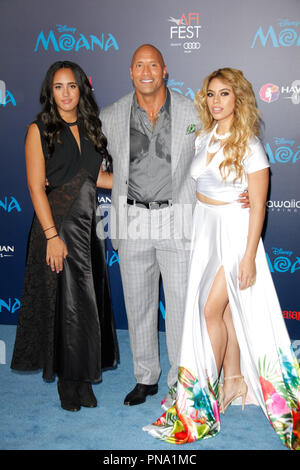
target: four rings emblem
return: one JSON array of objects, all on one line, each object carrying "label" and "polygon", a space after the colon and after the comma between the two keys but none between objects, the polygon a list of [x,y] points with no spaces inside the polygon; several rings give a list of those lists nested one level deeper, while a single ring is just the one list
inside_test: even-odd
[{"label": "four rings emblem", "polygon": [[185,42],[183,45],[184,49],[193,50],[200,49],[201,45],[200,42]]}]

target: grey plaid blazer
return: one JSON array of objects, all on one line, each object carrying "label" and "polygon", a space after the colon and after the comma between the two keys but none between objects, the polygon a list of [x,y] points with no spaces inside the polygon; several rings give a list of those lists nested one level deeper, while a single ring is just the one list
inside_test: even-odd
[{"label": "grey plaid blazer", "polygon": [[[114,249],[118,249],[119,239],[123,237],[127,226],[127,203],[130,150],[130,120],[131,106],[134,92],[131,92],[109,106],[102,109],[100,115],[103,132],[108,140],[108,150],[113,159],[114,182],[112,192],[111,225],[111,238]],[[189,204],[193,206],[195,202],[195,184],[190,175],[190,166],[195,153],[194,144],[196,136],[195,132],[189,133],[187,130],[190,124],[194,124],[199,128],[196,110],[191,100],[170,89],[171,97],[171,135],[172,141],[171,148],[172,182],[172,196],[173,204]]]}]

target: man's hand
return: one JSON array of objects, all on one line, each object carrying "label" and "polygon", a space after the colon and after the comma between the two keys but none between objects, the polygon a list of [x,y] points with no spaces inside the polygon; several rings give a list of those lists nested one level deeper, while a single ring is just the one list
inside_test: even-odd
[{"label": "man's hand", "polygon": [[250,204],[249,199],[248,190],[245,190],[244,192],[239,195],[239,197],[238,202],[242,204],[242,208],[250,208]]}]

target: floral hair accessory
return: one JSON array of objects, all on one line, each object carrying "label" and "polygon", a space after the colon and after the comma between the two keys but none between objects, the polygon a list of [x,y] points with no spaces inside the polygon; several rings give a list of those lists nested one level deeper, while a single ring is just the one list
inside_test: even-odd
[{"label": "floral hair accessory", "polygon": [[192,123],[193,124],[189,124],[186,130],[186,134],[191,134],[195,132],[196,130],[196,125]]}]

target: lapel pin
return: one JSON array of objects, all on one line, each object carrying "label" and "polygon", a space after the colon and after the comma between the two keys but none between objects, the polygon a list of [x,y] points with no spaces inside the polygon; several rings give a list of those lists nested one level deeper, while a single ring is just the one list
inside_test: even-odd
[{"label": "lapel pin", "polygon": [[192,123],[190,124],[189,124],[186,130],[186,134],[191,134],[195,132],[196,130],[196,125]]}]

